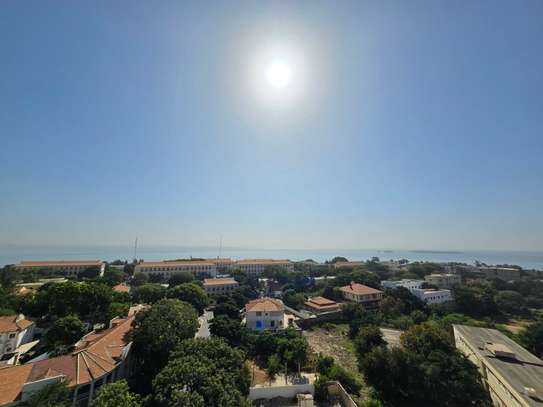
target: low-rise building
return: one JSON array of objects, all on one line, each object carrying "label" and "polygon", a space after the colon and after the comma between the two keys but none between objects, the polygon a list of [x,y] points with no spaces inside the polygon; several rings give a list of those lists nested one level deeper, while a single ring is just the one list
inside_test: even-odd
[{"label": "low-rise building", "polygon": [[400,280],[385,280],[381,281],[381,285],[385,288],[389,289],[393,289],[401,287],[403,287],[409,290],[419,288],[421,288],[423,283],[424,283],[424,280],[407,279],[404,279]]},{"label": "low-rise building", "polygon": [[0,359],[5,355],[15,352],[20,346],[30,342],[33,339],[35,326],[34,322],[27,320],[23,314],[17,314],[19,315],[4,316],[0,317]]},{"label": "low-rise building", "polygon": [[442,289],[451,289],[455,285],[461,284],[461,276],[458,274],[445,273],[443,274],[432,274],[425,276],[425,281],[429,284],[436,286]]},{"label": "low-rise building", "polygon": [[521,279],[522,271],[516,268],[502,267],[478,267],[478,271],[483,274],[486,279],[499,279],[505,281],[517,281]]},{"label": "low-rise building", "polygon": [[304,307],[308,310],[316,314],[321,314],[331,312],[337,312],[341,310],[339,304],[334,301],[321,296],[317,296],[315,297],[311,297],[304,303]]},{"label": "low-rise building", "polygon": [[208,295],[227,294],[239,288],[239,283],[235,279],[231,278],[214,278],[210,279],[204,279],[203,285],[205,290]]},{"label": "low-rise building", "polygon": [[71,391],[73,405],[79,407],[85,407],[91,402],[96,392],[102,385],[127,377],[131,372],[132,366],[130,354],[131,342],[127,342],[127,334],[130,330],[134,318],[133,314],[125,318],[116,318],[111,321],[109,328],[98,332],[93,331],[76,343],[73,351],[65,355],[0,369],[0,406],[11,406],[28,399],[36,392],[48,385],[62,381],[66,383]]},{"label": "low-rise building", "polygon": [[364,305],[364,307],[370,309],[378,307],[383,297],[383,292],[379,290],[366,286],[362,284],[352,282],[348,285],[340,288],[343,296],[346,300],[353,301]]},{"label": "low-rise building", "polygon": [[251,300],[245,307],[245,318],[246,326],[251,329],[260,331],[265,330],[271,330],[271,331],[283,329],[291,325],[293,320],[285,313],[285,306],[281,300],[267,297]]},{"label": "low-rise building", "polygon": [[277,267],[285,270],[290,272],[294,272],[294,263],[289,260],[262,259],[261,259],[247,259],[236,261],[232,267],[250,275],[261,275],[267,267]]},{"label": "low-rise building", "polygon": [[221,273],[224,272],[228,272],[226,271],[232,270],[235,263],[232,259],[228,258],[222,258],[216,257],[218,258],[206,259],[216,264],[217,268],[217,272]]},{"label": "low-rise building", "polygon": [[144,262],[140,263],[135,266],[135,272],[141,272],[143,273],[159,275],[164,278],[169,278],[172,274],[180,272],[186,272],[213,277],[217,276],[217,266],[213,261],[203,260],[189,260],[185,261],[172,261],[150,262]]},{"label": "low-rise building", "polygon": [[98,275],[102,276],[105,270],[105,262],[98,260],[69,260],[63,261],[22,261],[15,266],[16,269],[20,271],[42,271],[59,273],[68,276],[75,276],[81,272],[89,270],[97,270]]},{"label": "low-rise building", "polygon": [[512,340],[497,330],[461,325],[453,325],[454,334],[456,347],[470,359],[479,369],[485,388],[489,391],[494,407],[543,407],[543,361],[532,354]]},{"label": "low-rise building", "polygon": [[450,290],[440,290],[419,288],[415,288],[410,290],[410,292],[421,300],[430,305],[433,304],[438,304],[448,302],[453,300],[452,294]]}]

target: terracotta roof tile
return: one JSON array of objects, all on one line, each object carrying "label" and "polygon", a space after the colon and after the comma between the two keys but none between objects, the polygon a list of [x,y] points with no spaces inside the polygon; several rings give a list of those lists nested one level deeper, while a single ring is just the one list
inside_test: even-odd
[{"label": "terracotta roof tile", "polygon": [[246,304],[245,309],[247,312],[252,311],[252,312],[259,311],[284,311],[284,303],[280,300],[267,297],[263,298],[255,299]]},{"label": "terracotta roof tile", "polygon": [[45,267],[68,266],[100,266],[104,263],[99,260],[59,260],[57,261],[22,261],[15,266],[18,267]]},{"label": "terracotta roof tile", "polygon": [[212,279],[204,279],[204,287],[207,286],[227,285],[238,284],[238,283],[235,279],[231,278],[214,278]]},{"label": "terracotta roof tile", "polygon": [[382,291],[357,283],[351,283],[351,284],[340,288],[341,291],[351,293],[357,295],[365,295],[382,293]]},{"label": "terracotta roof tile", "polygon": [[11,332],[19,332],[29,327],[34,322],[24,319],[17,320],[18,315],[12,315],[8,316],[0,317],[0,333]]}]

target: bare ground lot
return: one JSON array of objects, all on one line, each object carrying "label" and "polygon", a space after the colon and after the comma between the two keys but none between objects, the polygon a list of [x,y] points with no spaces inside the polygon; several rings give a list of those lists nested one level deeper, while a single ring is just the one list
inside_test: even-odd
[{"label": "bare ground lot", "polygon": [[[363,378],[359,372],[354,347],[348,336],[349,328],[347,324],[337,324],[333,329],[315,328],[302,332],[314,352],[323,354],[334,358],[335,362],[350,372],[356,375],[363,380]],[[368,389],[363,386],[360,397],[353,397],[355,401],[358,405],[362,405],[362,401],[366,398]]]}]

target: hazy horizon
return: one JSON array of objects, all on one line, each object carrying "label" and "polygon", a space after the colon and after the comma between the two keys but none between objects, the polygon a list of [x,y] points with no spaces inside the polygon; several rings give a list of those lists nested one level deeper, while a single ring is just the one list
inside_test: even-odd
[{"label": "hazy horizon", "polygon": [[173,245],[216,247],[222,234],[224,247],[358,250],[362,247],[396,250],[515,251],[537,252],[543,250],[543,2],[344,1],[249,2],[245,1],[189,2],[58,2],[54,3],[8,1],[2,4],[0,87],[0,246],[131,245],[136,237],[147,247]]}]

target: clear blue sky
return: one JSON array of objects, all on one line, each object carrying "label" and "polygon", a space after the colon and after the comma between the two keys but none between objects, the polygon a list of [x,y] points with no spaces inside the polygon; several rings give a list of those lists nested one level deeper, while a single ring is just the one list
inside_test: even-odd
[{"label": "clear blue sky", "polygon": [[[226,246],[293,248],[497,249],[538,250],[543,249],[543,1],[290,1],[270,2],[88,1],[7,1],[0,7],[0,244],[124,244],[138,236],[145,244],[215,245],[221,232]],[[304,68],[293,73],[292,84],[304,90],[301,95],[280,105],[261,101],[247,72],[257,55],[276,42],[293,49]]]}]

